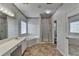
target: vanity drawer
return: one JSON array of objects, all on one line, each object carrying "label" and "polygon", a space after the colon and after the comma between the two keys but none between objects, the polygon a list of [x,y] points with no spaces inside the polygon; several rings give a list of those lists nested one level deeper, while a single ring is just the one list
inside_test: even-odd
[{"label": "vanity drawer", "polygon": [[10,51],[11,54],[16,48],[17,50],[17,46],[13,47]]}]

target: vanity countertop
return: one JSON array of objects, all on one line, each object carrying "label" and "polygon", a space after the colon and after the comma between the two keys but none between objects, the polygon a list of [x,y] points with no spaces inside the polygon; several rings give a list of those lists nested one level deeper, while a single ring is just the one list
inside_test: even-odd
[{"label": "vanity countertop", "polygon": [[3,55],[11,49],[16,46],[21,42],[24,40],[25,40],[26,37],[19,37],[19,39],[14,38],[16,39],[12,39],[2,44],[0,44],[0,56]]},{"label": "vanity countertop", "polygon": [[39,37],[40,36],[35,36],[31,35],[27,37],[27,40],[38,39]]},{"label": "vanity countertop", "polygon": [[35,35],[29,35],[25,38],[27,38],[27,40],[38,39],[39,39],[39,36]]},{"label": "vanity countertop", "polygon": [[79,39],[79,36],[67,36],[66,39]]}]

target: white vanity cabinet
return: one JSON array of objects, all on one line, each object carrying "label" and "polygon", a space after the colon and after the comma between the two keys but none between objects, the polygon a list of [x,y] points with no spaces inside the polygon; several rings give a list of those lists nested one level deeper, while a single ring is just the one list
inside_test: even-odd
[{"label": "white vanity cabinet", "polygon": [[22,55],[27,47],[26,40],[26,39],[22,41]]},{"label": "white vanity cabinet", "polygon": [[8,52],[3,55],[1,56],[10,56],[10,52]]},{"label": "white vanity cabinet", "polygon": [[26,38],[24,36],[23,38],[17,39],[13,39],[9,41],[5,42],[5,43],[0,45],[0,56],[21,56],[24,52],[27,46],[26,43]]}]

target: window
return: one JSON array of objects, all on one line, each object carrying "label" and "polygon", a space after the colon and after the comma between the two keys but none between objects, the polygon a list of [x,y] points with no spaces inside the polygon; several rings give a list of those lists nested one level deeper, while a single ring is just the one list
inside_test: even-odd
[{"label": "window", "polygon": [[21,34],[23,34],[27,33],[26,30],[26,22],[22,21],[21,22]]},{"label": "window", "polygon": [[74,21],[76,22],[71,22],[70,25],[70,33],[79,33],[79,21]]}]

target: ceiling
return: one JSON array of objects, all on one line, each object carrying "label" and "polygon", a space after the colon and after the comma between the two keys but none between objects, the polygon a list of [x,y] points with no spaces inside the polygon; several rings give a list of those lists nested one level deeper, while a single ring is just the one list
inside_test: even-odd
[{"label": "ceiling", "polygon": [[22,14],[23,12],[25,16],[30,17],[40,17],[40,14],[45,12],[47,10],[51,10],[52,14],[53,13],[55,12],[57,8],[59,8],[61,4],[59,3],[15,3],[16,7],[21,10]]}]

